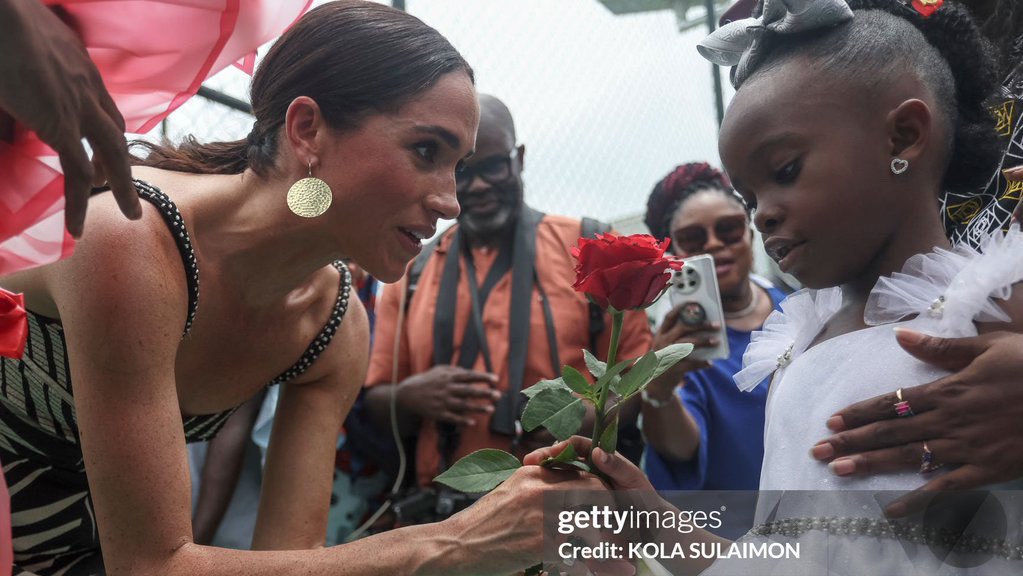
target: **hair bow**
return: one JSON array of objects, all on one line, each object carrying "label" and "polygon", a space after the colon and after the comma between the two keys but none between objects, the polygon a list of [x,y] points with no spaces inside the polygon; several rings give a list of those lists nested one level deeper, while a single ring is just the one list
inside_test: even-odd
[{"label": "hair bow", "polygon": [[697,49],[705,59],[722,66],[735,66],[731,78],[734,87],[738,88],[758,66],[762,58],[762,40],[766,31],[776,34],[792,34],[824,28],[847,22],[853,18],[853,13],[845,0],[764,0],[763,16],[734,21],[716,30],[698,44]]}]

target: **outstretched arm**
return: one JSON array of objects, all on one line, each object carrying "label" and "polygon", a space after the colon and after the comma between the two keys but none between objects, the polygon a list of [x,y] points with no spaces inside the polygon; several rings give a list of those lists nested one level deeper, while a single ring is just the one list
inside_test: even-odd
[{"label": "outstretched arm", "polygon": [[[173,576],[265,576],[282,574],[327,575],[511,573],[534,564],[542,545],[543,492],[548,489],[588,489],[600,486],[590,479],[528,467],[516,473],[504,486],[463,513],[437,524],[401,529],[337,547],[308,550],[238,551],[199,545],[192,538],[187,459],[174,374],[181,324],[187,310],[187,291],[178,253],[169,238],[123,234],[115,211],[108,206],[95,213],[104,226],[92,227],[74,256],[49,268],[47,280],[59,305],[69,347],[69,359],[75,378],[75,398],[78,422],[107,574],[112,576],[162,574]],[[295,518],[283,520],[294,535],[276,542],[276,532],[263,530],[259,536],[262,546],[315,546],[322,540],[333,455],[333,442],[345,410],[359,386],[310,376],[284,392],[271,457],[276,463],[268,473],[271,496],[261,516],[264,524],[294,513]],[[280,477],[291,461],[298,463],[289,478]],[[288,451],[306,441],[310,448],[291,455]],[[365,346],[349,352],[365,361]],[[340,345],[334,360],[345,366]],[[296,422],[300,425],[281,427],[280,422]]]},{"label": "outstretched arm", "polygon": [[[599,469],[610,481],[610,486],[617,510],[636,510],[660,516],[664,514],[674,515],[680,513],[677,508],[658,494],[642,470],[619,453],[609,454],[599,448],[593,448],[593,461]],[[646,542],[655,541],[670,547],[677,543],[688,550],[693,543],[728,544],[728,540],[696,527],[693,531],[686,533],[672,529],[660,530],[656,533],[643,535],[633,534],[632,537]],[[522,462],[527,465],[537,465],[545,459],[560,454],[570,443],[578,454],[588,454],[592,446],[591,439],[579,436],[574,436],[568,440],[557,443],[550,447],[539,449],[527,455]],[[697,556],[674,560],[669,563],[673,574],[699,574],[711,564],[711,560]],[[613,535],[608,532],[597,536],[603,541]],[[583,495],[587,499],[593,500],[597,495]]]},{"label": "outstretched arm", "polygon": [[340,329],[325,351],[307,373],[283,386],[275,417],[263,478],[258,519],[252,549],[271,550],[292,550],[322,546],[325,538],[337,440],[345,417],[357,397],[365,378],[368,353],[368,322],[365,310],[359,300],[351,300]]}]

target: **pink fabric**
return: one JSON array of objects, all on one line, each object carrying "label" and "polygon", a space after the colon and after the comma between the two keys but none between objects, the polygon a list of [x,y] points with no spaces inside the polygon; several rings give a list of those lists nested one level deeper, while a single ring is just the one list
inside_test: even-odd
[{"label": "pink fabric", "polygon": [[22,129],[16,129],[13,143],[0,141],[0,229],[0,275],[60,259],[71,254],[73,244],[63,225],[63,179],[55,153],[39,141],[32,133]]},{"label": "pink fabric", "polygon": [[[251,74],[256,48],[278,36],[309,8],[312,0],[41,0],[44,4],[63,7],[72,16],[79,33],[126,121],[128,132],[146,133],[194,94],[205,79],[233,63]],[[11,144],[0,141],[0,242],[0,275],[52,262],[70,255],[74,244],[63,228],[63,177],[54,152],[23,130]]]}]

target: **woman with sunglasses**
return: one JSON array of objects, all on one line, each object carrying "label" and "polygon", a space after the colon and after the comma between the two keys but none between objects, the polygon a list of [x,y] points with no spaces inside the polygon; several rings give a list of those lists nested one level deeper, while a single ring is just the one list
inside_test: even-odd
[{"label": "woman with sunglasses", "polygon": [[[714,361],[684,360],[647,386],[642,402],[643,427],[648,446],[645,459],[645,469],[656,489],[690,490],[697,489],[756,490],[763,456],[763,428],[767,386],[758,386],[752,393],[740,392],[731,377],[742,368],[742,358],[753,330],[758,330],[785,295],[762,279],[751,274],[753,262],[752,233],[747,205],[733,192],[726,175],[705,163],[689,163],[678,167],[655,186],[649,198],[645,221],[652,234],[659,238],[670,237],[675,255],[685,258],[703,254],[713,255],[730,352],[728,357]],[[698,348],[718,346],[719,326],[708,324],[692,326],[680,321],[683,305],[666,312],[655,334],[652,346],[655,350],[673,343],[691,343]]]}]

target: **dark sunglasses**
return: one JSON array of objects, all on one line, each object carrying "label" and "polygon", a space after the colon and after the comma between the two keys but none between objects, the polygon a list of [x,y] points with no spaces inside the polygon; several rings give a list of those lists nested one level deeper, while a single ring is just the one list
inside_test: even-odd
[{"label": "dark sunglasses", "polygon": [[[674,231],[673,240],[677,249],[684,254],[693,254],[702,253],[709,239],[710,227],[698,225],[693,225]],[[729,245],[742,241],[749,231],[746,215],[737,215],[721,217],[712,226],[714,235],[722,244]]]},{"label": "dark sunglasses", "polygon": [[456,192],[464,192],[468,190],[473,180],[478,177],[488,184],[496,185],[506,182],[512,176],[511,162],[517,155],[519,149],[516,148],[506,155],[496,155],[482,159],[471,166],[465,164],[455,173]]}]

